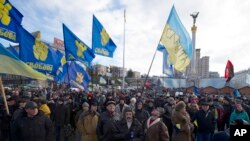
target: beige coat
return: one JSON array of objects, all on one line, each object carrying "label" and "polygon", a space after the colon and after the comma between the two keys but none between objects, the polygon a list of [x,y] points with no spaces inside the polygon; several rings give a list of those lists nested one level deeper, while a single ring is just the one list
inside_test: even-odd
[{"label": "beige coat", "polygon": [[97,124],[99,119],[99,115],[97,114],[87,113],[86,115],[82,115],[80,116],[78,121],[77,124],[77,128],[82,136],[82,141],[84,140],[85,141],[98,141],[98,139],[96,131]]}]

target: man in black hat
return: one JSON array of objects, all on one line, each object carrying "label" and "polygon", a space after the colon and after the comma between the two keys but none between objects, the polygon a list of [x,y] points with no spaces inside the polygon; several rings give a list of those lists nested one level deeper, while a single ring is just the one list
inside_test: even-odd
[{"label": "man in black hat", "polygon": [[25,108],[26,115],[17,119],[14,123],[11,129],[11,136],[13,141],[54,141],[54,132],[52,121],[48,118],[38,111],[37,105],[35,102],[31,101],[29,101],[25,106],[24,110]]},{"label": "man in black hat", "polygon": [[117,122],[120,120],[120,116],[115,111],[115,106],[116,104],[114,100],[112,99],[110,99],[110,100],[106,102],[106,111],[104,112],[100,115],[100,119],[97,128],[97,132],[99,140],[104,141],[112,141],[113,135],[113,131],[111,129],[115,126],[117,126]]},{"label": "man in black hat", "polygon": [[195,114],[194,119],[194,123],[197,123],[197,141],[210,141],[211,133],[213,133],[215,129],[215,122],[216,124],[215,116],[209,109],[209,103],[207,99],[202,99],[200,105],[201,103],[201,109]]}]

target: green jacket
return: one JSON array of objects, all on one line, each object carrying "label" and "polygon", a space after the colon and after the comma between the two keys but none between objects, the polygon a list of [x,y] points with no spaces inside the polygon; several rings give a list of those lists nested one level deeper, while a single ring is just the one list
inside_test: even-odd
[{"label": "green jacket", "polygon": [[235,110],[234,110],[230,117],[230,124],[233,124],[234,122],[234,120],[239,119],[245,120],[246,122],[250,123],[249,117],[247,113],[245,111],[239,112],[238,112]]}]

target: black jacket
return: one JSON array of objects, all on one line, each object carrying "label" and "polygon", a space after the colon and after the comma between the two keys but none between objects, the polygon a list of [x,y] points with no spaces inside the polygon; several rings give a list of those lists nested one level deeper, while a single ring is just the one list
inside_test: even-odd
[{"label": "black jacket", "polygon": [[113,136],[113,132],[112,128],[113,130],[117,125],[118,127],[118,123],[120,119],[119,118],[119,114],[115,113],[114,114],[113,116],[110,116],[108,112],[103,112],[100,116],[100,120],[98,121],[97,130],[97,134],[100,141],[114,141]]},{"label": "black jacket", "polygon": [[128,129],[126,120],[125,119],[121,121],[120,121],[117,126],[113,128],[114,135],[114,139],[118,141],[142,141],[143,137],[143,131],[142,124],[136,119],[134,119],[132,123],[130,128]]},{"label": "black jacket", "polygon": [[215,122],[216,124],[215,116],[209,109],[206,113],[204,110],[199,110],[195,115],[194,119],[192,120],[196,120],[198,124],[198,128],[197,130],[198,132],[209,133],[214,132],[215,128]]},{"label": "black jacket", "polygon": [[70,118],[70,114],[69,107],[68,109],[65,105],[61,104],[62,105],[58,104],[55,107],[54,112],[52,116],[52,121],[54,122],[55,126],[58,126],[63,127],[65,125],[69,124]]},{"label": "black jacket", "polygon": [[51,120],[40,113],[38,113],[35,117],[31,118],[26,115],[17,119],[13,124],[12,128],[11,129],[11,133],[12,141],[54,141],[55,139],[54,134],[54,130],[53,125]]},{"label": "black jacket", "polygon": [[150,115],[149,115],[148,111],[141,109],[143,110],[138,110],[138,108],[135,112],[135,118],[142,124],[144,124],[147,119],[148,119]]}]

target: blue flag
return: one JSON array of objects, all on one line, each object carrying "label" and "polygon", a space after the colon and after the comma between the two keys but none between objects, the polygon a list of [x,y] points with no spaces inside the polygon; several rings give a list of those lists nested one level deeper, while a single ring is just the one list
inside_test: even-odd
[{"label": "blue flag", "polygon": [[54,50],[47,44],[41,41],[40,40],[40,39],[34,37],[27,31],[23,28],[19,28],[18,34],[22,35],[21,36],[19,52],[19,55],[20,59],[26,63],[34,69],[45,74],[48,74],[54,76],[56,75],[56,72],[60,65],[60,61],[58,60],[61,60],[55,50]]},{"label": "blue flag", "polygon": [[95,54],[102,55],[102,56],[111,57],[112,59],[113,55],[114,51],[115,51],[116,47],[115,43],[114,43],[105,29],[95,16],[93,15],[92,35],[92,49],[94,50]]},{"label": "blue flag", "polygon": [[90,48],[83,42],[72,32],[68,29],[66,25],[63,24],[63,26],[64,42],[65,46],[66,60],[72,60],[72,58],[79,60],[83,62],[87,62],[90,65],[92,61],[95,57],[95,56],[91,48]]},{"label": "blue flag", "polygon": [[19,55],[17,51],[14,47],[10,45],[7,49],[8,51],[12,53],[12,54],[18,58],[19,58]]},{"label": "blue flag", "polygon": [[44,80],[51,79],[52,81],[52,78],[36,71],[34,70],[29,66],[23,62],[17,57],[4,48],[2,44],[0,44],[0,67],[0,73],[6,74],[19,75],[35,79]]},{"label": "blue flag", "polygon": [[163,51],[163,73],[167,75],[167,77],[172,78],[174,77],[174,70],[173,65],[169,62],[168,57],[168,53],[165,48]]},{"label": "blue flag", "polygon": [[89,75],[86,71],[86,69],[85,67],[81,62],[77,61],[71,61],[68,63],[68,67],[67,71],[69,71],[64,75],[62,81],[63,79],[64,83],[70,84],[71,87],[75,87],[80,88],[86,90],[88,90],[88,84],[90,83],[91,79]]},{"label": "blue flag", "polygon": [[19,27],[21,24],[23,16],[8,0],[1,0],[0,3],[0,10],[1,14],[0,19],[0,37],[13,42],[18,43],[19,41],[17,34],[17,31]]},{"label": "blue flag", "polygon": [[193,91],[195,96],[198,96],[199,95],[198,88],[195,86],[194,85]]},{"label": "blue flag", "polygon": [[235,97],[241,97],[241,95],[239,91],[237,90],[239,89],[234,89],[233,93]]},{"label": "blue flag", "polygon": [[67,70],[68,68],[67,64],[68,65],[64,54],[57,50],[56,53],[58,54],[58,58],[62,58],[60,60],[60,66],[57,71],[56,74],[56,76],[54,78],[55,81],[59,83],[63,83],[65,82],[64,77],[68,72]]},{"label": "blue flag", "polygon": [[190,37],[184,26],[182,24],[174,7],[174,5],[172,8],[166,24],[161,37],[160,42],[158,46],[158,49],[162,47],[163,47],[167,50],[168,54],[168,58],[169,62],[173,65],[175,70],[183,72],[190,62],[192,57],[192,42]]}]

